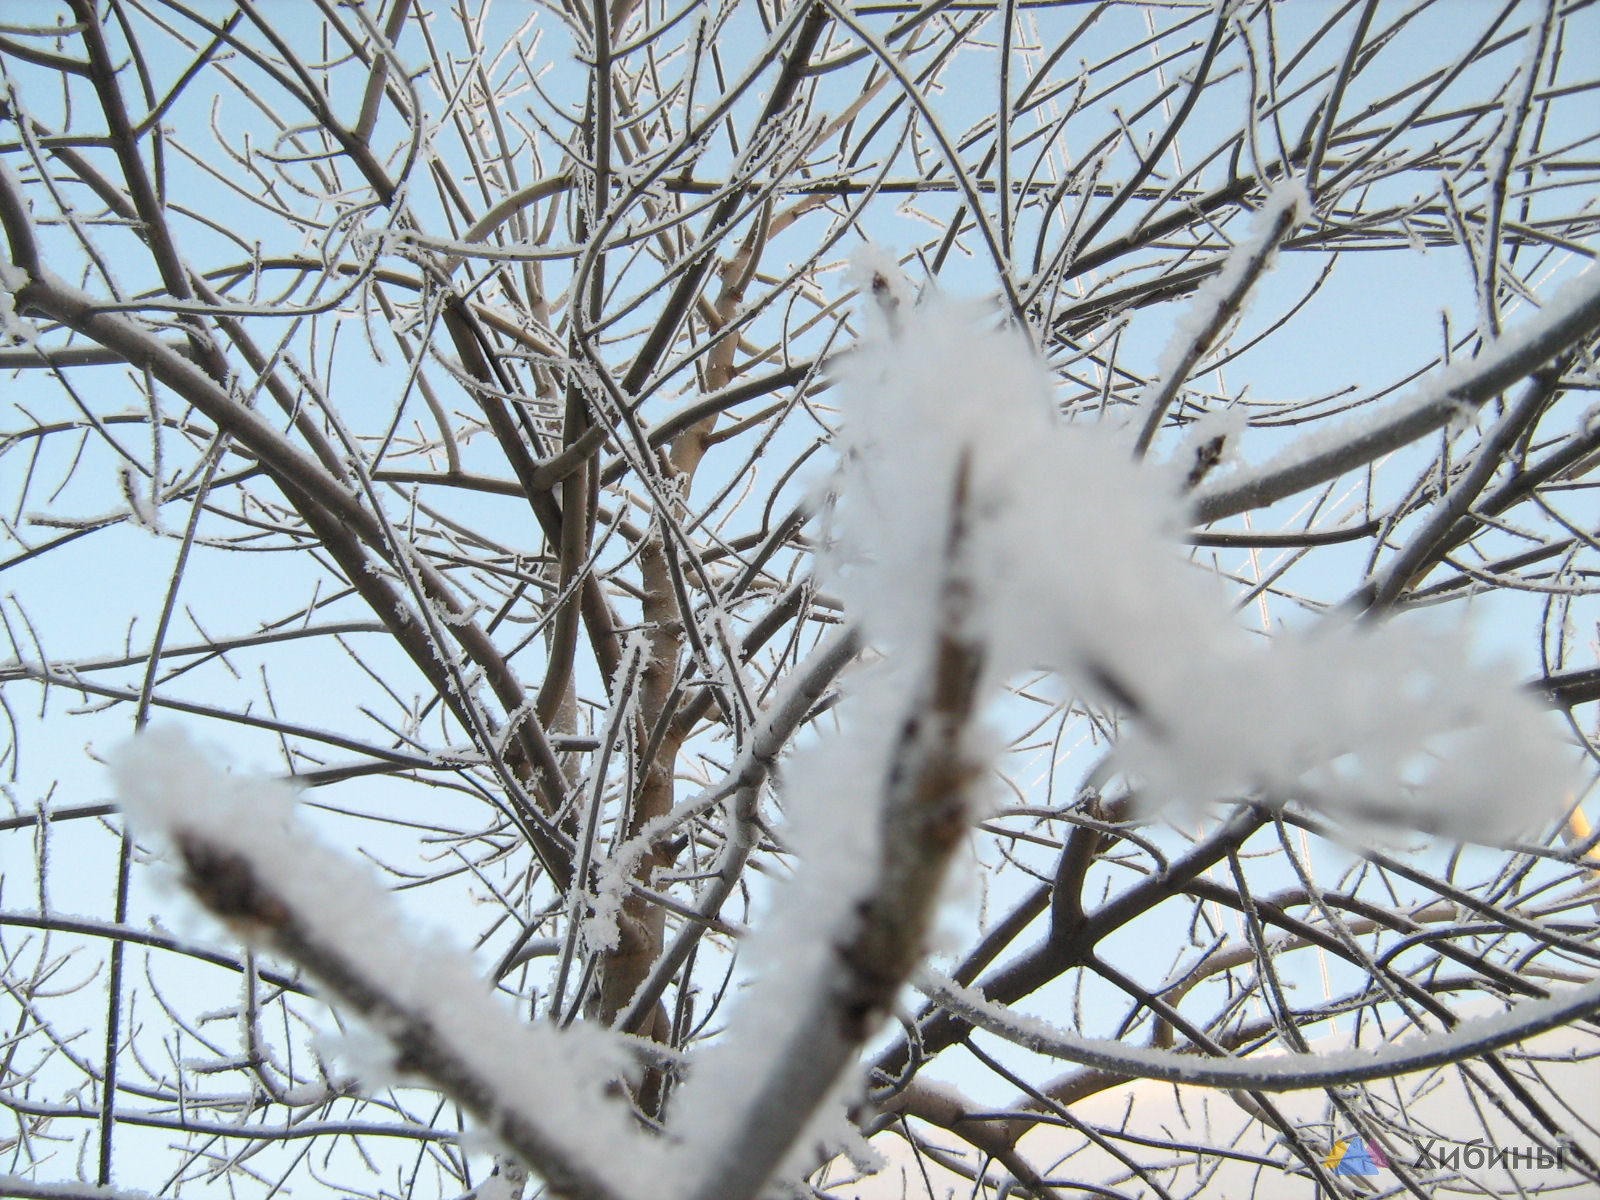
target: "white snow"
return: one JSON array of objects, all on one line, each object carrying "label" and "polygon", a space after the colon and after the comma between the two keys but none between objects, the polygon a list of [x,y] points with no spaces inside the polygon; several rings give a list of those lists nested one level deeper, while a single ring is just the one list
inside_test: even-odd
[{"label": "white snow", "polygon": [[1540,366],[1550,347],[1566,345],[1600,328],[1600,266],[1591,265],[1556,291],[1537,312],[1485,345],[1476,357],[1455,359],[1406,397],[1378,412],[1364,412],[1337,422],[1326,423],[1251,469],[1239,469],[1194,494],[1194,514],[1207,522],[1281,499],[1376,459],[1456,419]]},{"label": "white snow", "polygon": [[25,1198],[29,1200],[118,1200],[154,1200],[150,1193],[142,1191],[99,1186],[77,1181],[60,1183],[42,1182],[18,1175],[0,1174],[0,1196]]},{"label": "white snow", "polygon": [[[492,997],[468,956],[437,938],[419,939],[370,871],[321,844],[295,816],[292,793],[280,782],[228,775],[174,730],[152,730],[114,756],[117,791],[134,823],[157,836],[197,839],[245,859],[299,928],[336,951],[362,977],[429,1021],[448,1047],[566,1156],[590,1165],[618,1195],[677,1195],[706,1181],[722,1157],[743,1153],[738,1134],[777,1080],[798,1079],[809,1100],[834,1090],[819,1123],[788,1150],[803,1157],[811,1135],[824,1136],[855,1080],[831,1075],[843,1038],[829,991],[862,899],[877,885],[889,758],[936,643],[956,481],[964,471],[966,532],[958,575],[972,584],[966,637],[984,645],[989,694],[1012,673],[1043,667],[1129,714],[1120,762],[1163,802],[1227,799],[1247,793],[1492,840],[1545,818],[1561,803],[1569,766],[1556,729],[1505,669],[1475,664],[1463,637],[1391,625],[1368,630],[1329,620],[1311,632],[1256,639],[1235,622],[1222,587],[1186,561],[1174,540],[1186,517],[1167,470],[1134,464],[1121,431],[1059,424],[1048,375],[1025,338],[982,307],[932,293],[921,300],[887,254],[869,249],[858,262],[871,332],[838,367],[846,414],[823,574],[884,657],[850,677],[841,730],[784,766],[785,833],[799,864],[749,943],[756,974],[722,1038],[700,1056],[676,1100],[669,1139],[645,1137],[604,1089],[633,1064],[624,1039],[581,1022],[564,1031],[526,1024]],[[603,943],[608,914],[598,896],[588,933]]]},{"label": "white snow", "polygon": [[1268,1091],[1290,1091],[1361,1082],[1426,1069],[1521,1042],[1593,1012],[1600,1003],[1600,983],[1569,989],[1547,997],[1521,1001],[1504,1011],[1462,1021],[1448,1031],[1421,1033],[1396,1043],[1311,1053],[1269,1053],[1230,1059],[1164,1049],[1117,1040],[1086,1037],[988,1000],[980,989],[964,987],[926,968],[915,981],[919,991],[981,1028],[1032,1051],[1086,1066],[1144,1078],[1209,1087],[1245,1087]]},{"label": "white snow", "polygon": [[[694,1070],[676,1099],[672,1133],[691,1157],[738,1150],[732,1145],[740,1122],[771,1075],[806,1050],[790,1038],[817,1023],[819,995],[836,976],[835,945],[846,941],[855,926],[856,904],[876,883],[881,831],[880,788],[905,705],[904,673],[886,666],[856,674],[851,695],[840,708],[844,731],[794,756],[785,766],[785,839],[799,862],[796,875],[776,889],[767,913],[740,952],[755,976],[736,1006],[725,1035],[696,1058]],[[837,1106],[824,1105],[832,1117],[838,1115]],[[812,1136],[827,1136],[814,1126]]]},{"label": "white snow", "polygon": [[[833,521],[832,582],[871,640],[892,654],[926,645],[932,632],[956,462],[965,455],[970,472],[975,622],[997,678],[1024,669],[1047,667],[1134,718],[1120,758],[1158,801],[1192,802],[1258,793],[1273,801],[1301,800],[1369,820],[1410,824],[1467,838],[1498,840],[1554,814],[1568,785],[1569,759],[1557,728],[1505,667],[1477,663],[1465,635],[1387,626],[1357,628],[1331,618],[1312,631],[1259,639],[1236,624],[1220,586],[1184,561],[1173,536],[1186,519],[1167,470],[1140,468],[1113,432],[1055,421],[1048,377],[1023,338],[977,306],[934,294],[913,305],[909,284],[892,279],[878,291],[897,301],[841,367],[845,409]],[[876,253],[867,268],[881,276],[889,259]],[[1289,190],[1276,203],[1300,203]]]},{"label": "white snow", "polygon": [[37,346],[39,331],[34,322],[20,316],[15,308],[15,294],[31,281],[27,271],[11,263],[0,261],[0,346],[18,345]]},{"label": "white snow", "polygon": [[[1243,311],[1252,284],[1270,268],[1280,242],[1311,210],[1311,199],[1302,181],[1296,176],[1277,182],[1253,218],[1247,236],[1227,251],[1221,268],[1196,290],[1158,359],[1154,373],[1135,404],[1131,427],[1136,431],[1144,427],[1151,406],[1171,383],[1180,383],[1190,371],[1216,337],[1227,318],[1222,308],[1232,301],[1235,316]],[[1235,298],[1245,288],[1245,297]],[[1288,221],[1280,233],[1280,222]]]},{"label": "white snow", "polygon": [[598,1027],[580,1024],[564,1030],[524,1021],[492,995],[469,956],[436,935],[419,935],[367,866],[328,847],[295,815],[293,791],[276,779],[228,774],[175,728],[154,727],[119,749],[110,759],[117,795],[141,836],[194,838],[245,859],[292,919],[311,937],[335,951],[365,981],[409,1011],[423,1015],[449,1050],[489,1084],[505,1109],[518,1114],[576,1162],[586,1163],[611,1181],[617,1194],[648,1194],[648,1173],[635,1171],[651,1147],[620,1102],[605,1093],[609,1083],[628,1074],[634,1062],[622,1038]]},{"label": "white snow", "polygon": [[950,517],[960,463],[968,474],[966,577],[973,583],[971,635],[987,647],[990,686],[1019,670],[1049,666],[1080,688],[1130,707],[1136,719],[1121,745],[1122,764],[1167,802],[1223,798],[1254,792],[1480,837],[1500,836],[1559,805],[1566,772],[1563,746],[1547,719],[1505,671],[1473,666],[1462,639],[1389,627],[1370,632],[1328,622],[1312,634],[1281,635],[1265,645],[1234,622],[1223,590],[1185,561],[1174,540],[1184,516],[1168,470],[1136,466],[1119,431],[1063,426],[1054,419],[1050,381],[1022,336],[999,325],[992,312],[933,293],[919,302],[888,256],[874,248],[856,264],[871,333],[839,366],[844,414],[823,576],[885,657],[850,677],[837,734],[794,756],[784,769],[785,839],[799,863],[747,945],[756,973],[723,1038],[700,1057],[678,1100],[671,1132],[687,1153],[713,1157],[727,1148],[766,1085],[806,1050],[793,1040],[826,1011],[826,989],[881,860],[883,786],[892,747],[936,638]]},{"label": "white snow", "polygon": [[1505,667],[1477,662],[1467,638],[1460,632],[1422,630],[1396,624],[1360,629],[1329,616],[1318,630],[1277,636],[1264,646],[1232,638],[1205,656],[1176,661],[1160,697],[1161,731],[1147,721],[1120,747],[1124,762],[1158,791],[1182,802],[1261,789],[1274,801],[1300,799],[1368,821],[1420,828],[1493,844],[1553,816],[1562,803],[1572,768],[1557,728]]},{"label": "white snow", "polygon": [[135,474],[131,465],[124,463],[119,470],[119,482],[122,493],[128,504],[128,510],[134,524],[143,529],[157,533],[161,531],[159,513],[148,494],[141,488],[141,481]]}]

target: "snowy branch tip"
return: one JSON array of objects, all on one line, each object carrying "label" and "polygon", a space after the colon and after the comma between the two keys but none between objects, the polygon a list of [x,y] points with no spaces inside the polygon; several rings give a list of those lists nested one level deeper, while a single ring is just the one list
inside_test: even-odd
[{"label": "snowy branch tip", "polygon": [[368,866],[345,857],[321,842],[295,814],[292,789],[279,779],[228,774],[175,729],[155,728],[120,748],[110,761],[118,796],[133,825],[170,843],[181,857],[186,883],[199,900],[234,930],[292,958],[314,975],[334,997],[388,1041],[394,1056],[377,1073],[397,1071],[422,1077],[450,1094],[531,1166],[575,1196],[605,1197],[638,1194],[651,1146],[610,1088],[633,1070],[634,1060],[622,1035],[585,1023],[562,1031],[544,1023],[527,1024],[492,995],[469,956],[438,938],[418,938],[394,897],[381,886]]},{"label": "snowy branch tip", "polygon": [[[932,644],[943,559],[944,515],[959,461],[970,469],[970,634],[986,648],[992,684],[1011,673],[1045,667],[1058,673],[1077,691],[1114,705],[1133,721],[1120,746],[1122,764],[1142,782],[1141,794],[1179,803],[1245,797],[1302,801],[1367,821],[1486,841],[1499,841],[1555,815],[1571,783],[1570,754],[1552,719],[1502,666],[1479,664],[1464,634],[1421,628],[1413,621],[1359,627],[1332,615],[1307,630],[1254,639],[1234,620],[1224,588],[1185,561],[1174,535],[1187,524],[1176,472],[1132,462],[1122,431],[1056,419],[1050,377],[1022,333],[1001,323],[994,311],[929,290],[919,301],[890,256],[874,248],[858,257],[854,275],[882,317],[838,367],[846,406],[832,516],[834,582],[870,638],[902,655]],[[1261,257],[1274,229],[1293,221],[1303,201],[1289,188],[1265,212],[1249,253]]]}]

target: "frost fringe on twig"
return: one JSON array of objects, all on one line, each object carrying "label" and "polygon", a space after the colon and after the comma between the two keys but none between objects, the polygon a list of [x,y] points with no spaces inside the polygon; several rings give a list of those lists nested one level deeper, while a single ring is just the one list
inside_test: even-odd
[{"label": "frost fringe on twig", "polygon": [[1178,392],[1227,325],[1242,312],[1255,284],[1272,266],[1279,248],[1310,211],[1310,198],[1301,179],[1291,178],[1277,183],[1253,220],[1249,235],[1225,254],[1220,270],[1197,290],[1157,363],[1155,374],[1136,402],[1134,452],[1140,458],[1148,449]]},{"label": "frost fringe on twig", "polygon": [[1312,1053],[1271,1054],[1237,1059],[1217,1059],[1119,1040],[1086,1037],[988,1000],[978,989],[964,987],[927,968],[917,974],[917,989],[974,1025],[1033,1052],[1076,1064],[1129,1076],[1207,1088],[1241,1088],[1270,1093],[1353,1085],[1436,1068],[1513,1045],[1600,1012],[1600,983],[1567,990],[1555,995],[1521,1002],[1505,1012],[1466,1021],[1448,1031],[1416,1037],[1394,1045]]},{"label": "frost fringe on twig", "polygon": [[[1183,527],[1183,504],[1163,476],[1130,462],[1103,428],[1059,424],[1052,417],[1049,379],[1020,334],[996,326],[992,312],[933,292],[915,309],[898,302],[882,334],[864,341],[841,370],[850,396],[838,493],[838,588],[861,616],[867,636],[910,647],[927,634],[940,559],[925,490],[947,476],[957,454],[971,457],[973,633],[998,675],[1040,667],[1056,670],[1078,689],[1118,705],[1134,723],[1119,749],[1121,765],[1139,778],[1150,804],[1241,798],[1305,802],[1358,818],[1494,843],[1553,816],[1569,782],[1568,754],[1556,728],[1506,669],[1479,663],[1464,635],[1392,624],[1359,629],[1337,614],[1302,632],[1280,633],[1261,645],[1233,621],[1224,595],[1181,559],[1174,534]],[[1295,191],[1285,189],[1274,212],[1298,212]],[[911,292],[899,279],[880,289],[898,298]]]},{"label": "frost fringe on twig", "polygon": [[[634,1062],[622,1037],[585,1024],[561,1031],[521,1020],[493,997],[469,958],[437,938],[419,938],[368,868],[327,847],[294,813],[292,790],[277,780],[227,774],[176,729],[157,727],[122,748],[110,763],[119,798],[135,827],[168,843],[189,891],[235,932],[302,965],[347,1010],[359,1016],[392,1044],[394,1071],[426,1078],[446,1091],[565,1195],[603,1200],[640,1194],[640,1179],[629,1173],[648,1146],[622,1102],[607,1093],[609,1083],[627,1076]],[[596,1144],[609,1146],[614,1153],[596,1155]]]},{"label": "frost fringe on twig", "polygon": [[1600,267],[1591,266],[1562,286],[1536,313],[1486,344],[1475,357],[1451,362],[1410,395],[1386,407],[1381,413],[1349,418],[1301,438],[1259,465],[1238,471],[1201,489],[1192,502],[1195,520],[1209,522],[1275,502],[1332,479],[1406,445],[1478,408],[1539,368],[1559,360],[1600,331]]}]

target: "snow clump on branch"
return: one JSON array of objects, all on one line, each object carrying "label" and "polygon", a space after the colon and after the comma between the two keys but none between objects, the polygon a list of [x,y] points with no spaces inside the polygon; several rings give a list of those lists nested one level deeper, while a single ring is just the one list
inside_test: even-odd
[{"label": "snow clump on branch", "polygon": [[1492,842],[1555,814],[1570,780],[1570,757],[1550,717],[1503,667],[1476,663],[1465,633],[1419,630],[1410,623],[1359,626],[1334,616],[1309,631],[1255,638],[1234,621],[1224,589],[1185,560],[1177,543],[1187,512],[1170,470],[1142,467],[1128,453],[1124,431],[1064,422],[1055,415],[1050,377],[1024,336],[988,308],[931,290],[919,301],[890,258],[875,250],[856,261],[857,283],[871,297],[868,333],[838,367],[845,410],[831,529],[833,582],[871,640],[886,650],[926,645],[935,619],[948,500],[959,461],[968,464],[973,636],[986,647],[991,683],[1021,670],[1046,668],[1133,719],[1119,746],[1120,760],[1150,798],[1181,803],[1252,796],[1276,803],[1299,800],[1351,816]]},{"label": "snow clump on branch", "polygon": [[[634,1170],[653,1147],[609,1087],[636,1067],[622,1036],[587,1022],[562,1031],[547,1023],[527,1023],[491,993],[469,955],[435,935],[420,936],[369,867],[322,842],[297,814],[293,788],[278,779],[227,773],[177,729],[156,727],[117,750],[109,762],[119,800],[137,832],[164,842],[190,890],[239,936],[296,960],[391,1045],[391,1070],[445,1081],[487,1129],[531,1162],[592,1170],[614,1194],[641,1194],[647,1176]],[[595,1163],[588,1152],[598,1144],[608,1149]]]}]

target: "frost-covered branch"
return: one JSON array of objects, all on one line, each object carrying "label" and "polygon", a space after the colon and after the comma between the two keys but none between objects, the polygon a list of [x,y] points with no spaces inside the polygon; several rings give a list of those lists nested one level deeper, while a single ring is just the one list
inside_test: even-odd
[{"label": "frost-covered branch", "polygon": [[21,1200],[150,1200],[150,1193],[75,1183],[40,1183],[16,1175],[0,1175],[0,1188],[6,1196]]},{"label": "frost-covered branch", "polygon": [[[1159,803],[1248,796],[1296,797],[1370,818],[1493,841],[1554,812],[1567,784],[1566,754],[1555,731],[1510,675],[1472,662],[1467,648],[1448,636],[1352,628],[1335,614],[1314,629],[1255,646],[1178,558],[1170,541],[1181,512],[1164,477],[1116,462],[1095,432],[1051,425],[1045,401],[1049,384],[1021,342],[982,329],[983,313],[934,295],[919,309],[897,300],[890,339],[864,347],[850,373],[856,387],[877,389],[839,505],[847,515],[858,507],[881,518],[853,588],[864,605],[889,605],[911,630],[924,621],[929,534],[890,505],[960,445],[972,445],[981,555],[973,618],[1002,671],[1044,666],[1123,709],[1136,725],[1117,758]],[[1109,510],[1090,528],[1069,519],[1094,503]],[[1513,810],[1501,800],[1515,788],[1527,799]]]},{"label": "frost-covered branch", "polygon": [[1505,331],[1473,358],[1451,364],[1419,390],[1381,414],[1351,420],[1306,437],[1259,466],[1202,489],[1194,498],[1194,518],[1203,523],[1268,505],[1328,481],[1394,451],[1470,413],[1522,379],[1585,345],[1600,328],[1600,269],[1590,268],[1566,285],[1533,316]]},{"label": "frost-covered branch", "polygon": [[1256,281],[1269,269],[1280,245],[1305,218],[1310,204],[1303,184],[1295,178],[1278,184],[1254,219],[1249,235],[1229,251],[1222,268],[1199,288],[1157,364],[1156,377],[1137,401],[1135,455],[1144,456],[1176,396],[1228,323],[1240,314]]},{"label": "frost-covered branch", "polygon": [[[1400,1071],[1398,1030],[1470,1029],[1484,1007],[1584,994],[1596,979],[1593,761],[1600,548],[1594,535],[1596,293],[1600,5],[1530,0],[1474,5],[1068,4],[324,4],[289,23],[258,2],[220,12],[171,0],[33,0],[0,44],[0,863],[0,1146],[35,1191],[82,1175],[153,1193],[524,1200],[534,1191],[687,1198],[757,1192],[1214,1195],[1341,1183],[1322,1164],[1337,1137],[1381,1137],[1400,1188],[1538,1192],[1544,1178],[1450,1180],[1411,1153],[1444,1123],[1487,1144],[1556,1144],[1571,1067],[1457,1040],[1434,1069],[1272,1097],[1161,1083],[1173,1061],[1226,1071],[1338,1044]],[[282,786],[142,759],[179,794],[300,790],[294,828],[315,826],[326,855],[242,801],[233,823],[167,812],[173,860],[251,927],[258,949],[202,948],[152,862],[105,799],[104,760],[154,708]],[[898,1013],[925,956],[1012,1015],[1047,1011],[1068,1042],[1143,1044],[1158,1057],[1101,1069],[1008,1043],[935,1001]],[[363,1092],[327,1065],[329,1016],[411,1045],[419,1071]],[[382,892],[447,926],[466,953],[418,945]],[[1594,1023],[1574,1018],[1535,1042],[1592,1052]],[[470,1004],[446,1008],[421,974],[433,963]],[[1600,1144],[1556,1174],[1589,1184]]]},{"label": "frost-covered branch", "polygon": [[1075,1035],[1044,1021],[1014,1013],[985,999],[980,991],[964,987],[928,971],[917,978],[918,989],[969,1023],[1037,1053],[1128,1078],[1148,1078],[1200,1087],[1248,1089],[1270,1093],[1352,1085],[1440,1067],[1489,1053],[1600,1013],[1600,983],[1570,990],[1570,994],[1525,1001],[1499,1015],[1466,1020],[1447,1032],[1423,1034],[1395,1046],[1311,1053],[1260,1055],[1223,1062],[1199,1055]]},{"label": "frost-covered branch", "polygon": [[985,648],[971,640],[971,492],[964,458],[953,473],[931,644],[911,649],[912,661],[878,680],[866,720],[855,714],[851,734],[828,748],[830,777],[789,782],[809,828],[796,833],[811,852],[758,952],[770,965],[727,1033],[684,1090],[676,1130],[690,1164],[686,1194],[692,1200],[739,1200],[756,1194],[817,1119],[846,1066],[889,1011],[896,995],[922,955],[948,863],[967,832],[982,771],[972,727]]},{"label": "frost-covered branch", "polygon": [[170,845],[187,889],[215,916],[251,940],[298,963],[390,1047],[375,1069],[424,1078],[448,1093],[564,1195],[597,1200],[639,1193],[626,1171],[637,1162],[643,1138],[627,1110],[607,1089],[633,1066],[621,1040],[588,1026],[563,1031],[523,1021],[492,996],[461,952],[414,937],[393,898],[360,867],[324,845],[292,812],[290,795],[280,782],[228,776],[174,732],[157,730],[126,747],[114,763],[119,796],[134,822]]},{"label": "frost-covered branch", "polygon": [[[784,692],[751,735],[739,761],[720,785],[684,803],[682,816],[675,812],[659,822],[660,829],[650,828],[635,841],[659,838],[692,814],[720,802],[729,808],[724,847],[714,867],[713,878],[699,898],[696,908],[698,920],[686,923],[670,946],[662,954],[618,1021],[619,1029],[634,1030],[667,987],[738,884],[758,838],[755,815],[759,792],[771,773],[776,760],[828,688],[860,650],[859,633],[848,626],[817,647],[805,664],[797,668]],[[615,858],[626,865],[631,857],[626,846]]]}]

